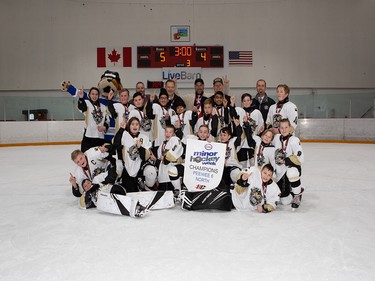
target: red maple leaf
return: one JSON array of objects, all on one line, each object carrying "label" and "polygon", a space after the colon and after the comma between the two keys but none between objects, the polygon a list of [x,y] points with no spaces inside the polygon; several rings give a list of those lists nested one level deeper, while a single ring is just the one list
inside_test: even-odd
[{"label": "red maple leaf", "polygon": [[117,52],[114,48],[111,53],[108,55],[108,59],[115,65],[116,61],[117,63],[121,57],[122,56],[118,53]]}]

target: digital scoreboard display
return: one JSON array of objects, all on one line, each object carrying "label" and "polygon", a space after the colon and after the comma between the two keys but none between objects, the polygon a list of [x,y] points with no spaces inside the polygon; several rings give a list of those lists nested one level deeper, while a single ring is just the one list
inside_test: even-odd
[{"label": "digital scoreboard display", "polygon": [[220,68],[224,67],[223,50],[223,46],[152,46],[139,46],[137,49],[137,68],[152,68],[175,67],[191,67],[214,68]]}]

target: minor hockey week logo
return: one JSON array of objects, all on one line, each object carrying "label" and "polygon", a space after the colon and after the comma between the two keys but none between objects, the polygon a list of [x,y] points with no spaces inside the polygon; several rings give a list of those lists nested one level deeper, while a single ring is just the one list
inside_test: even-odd
[{"label": "minor hockey week logo", "polygon": [[[220,158],[220,156],[218,156],[218,152],[202,151],[198,151],[194,152],[193,156],[190,157],[190,161],[197,163],[201,163],[203,165],[216,165]],[[212,145],[210,144],[206,144],[205,147],[206,149],[210,150],[212,149]]]},{"label": "minor hockey week logo", "polygon": [[192,163],[196,163],[199,165],[192,165],[194,164],[189,165],[190,169],[194,170],[193,175],[198,176],[197,178],[200,183],[205,182],[203,183],[207,183],[209,182],[209,178],[212,178],[212,173],[218,174],[218,169],[212,168],[206,166],[216,166],[216,164],[219,160],[221,156],[218,156],[218,152],[210,151],[205,151],[208,150],[212,150],[212,145],[209,143],[204,146],[205,150],[199,151],[195,151],[191,157],[190,158],[190,162]]}]

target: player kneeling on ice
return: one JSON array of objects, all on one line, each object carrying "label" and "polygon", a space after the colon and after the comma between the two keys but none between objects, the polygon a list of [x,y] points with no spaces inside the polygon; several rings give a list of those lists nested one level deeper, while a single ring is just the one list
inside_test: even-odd
[{"label": "player kneeling on ice", "polygon": [[165,138],[162,144],[158,147],[157,155],[152,155],[151,158],[155,162],[155,166],[158,167],[158,181],[159,183],[158,190],[176,190],[177,194],[181,188],[173,181],[179,181],[179,179],[177,178],[171,181],[170,176],[171,172],[177,176],[177,172],[172,167],[182,163],[182,157],[184,150],[183,146],[180,139],[175,135],[175,127],[172,125],[166,125],[165,132]]},{"label": "player kneeling on ice", "polygon": [[126,192],[125,188],[120,185],[116,184],[105,184],[107,185],[99,184],[93,184],[89,179],[85,179],[82,183],[83,188],[85,191],[80,199],[80,207],[84,209],[93,208],[97,207],[98,209],[109,213],[123,215],[133,217],[142,217],[148,213],[148,207],[140,204],[139,200],[126,196]]},{"label": "player kneeling on ice", "polygon": [[276,135],[274,139],[275,149],[276,176],[278,185],[281,191],[281,197],[280,202],[283,204],[291,204],[292,209],[294,210],[299,207],[304,189],[301,186],[300,175],[301,177],[301,164],[304,160],[304,156],[299,138],[292,135],[293,127],[288,119],[282,119],[280,122],[280,134]]},{"label": "player kneeling on ice", "polygon": [[123,121],[120,128],[116,134],[113,141],[114,145],[117,149],[117,151],[121,150],[122,153],[118,155],[119,159],[122,160],[123,166],[121,181],[127,192],[136,192],[144,190],[151,190],[156,182],[157,172],[155,167],[148,161],[150,157],[150,151],[151,143],[147,135],[142,134],[140,120],[135,117],[131,117],[128,122]]},{"label": "player kneeling on ice", "polygon": [[237,210],[256,210],[261,213],[267,213],[275,210],[277,203],[279,200],[280,190],[277,184],[273,182],[272,177],[274,170],[271,164],[265,164],[261,170],[256,167],[252,167],[249,169],[244,169],[239,176],[234,189],[232,192],[232,198],[233,204]]}]

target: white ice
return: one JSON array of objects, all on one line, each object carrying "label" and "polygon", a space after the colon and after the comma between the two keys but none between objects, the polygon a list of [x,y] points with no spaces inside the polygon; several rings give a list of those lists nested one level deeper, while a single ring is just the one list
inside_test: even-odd
[{"label": "white ice", "polygon": [[76,145],[54,146],[10,147],[0,148],[0,199],[0,280],[6,281],[25,280],[135,280],[139,281],[148,280],[218,280],[263,280],[375,280],[375,199],[375,145],[311,143],[303,143],[305,154],[305,162],[303,166],[302,183],[305,189],[301,206],[296,212],[292,212],[289,206],[282,206],[273,213],[204,211],[188,212],[177,207],[167,210],[153,211],[143,218],[137,219],[104,213],[94,209],[80,210],[67,179],[75,164],[70,160],[70,152],[75,149]]}]

